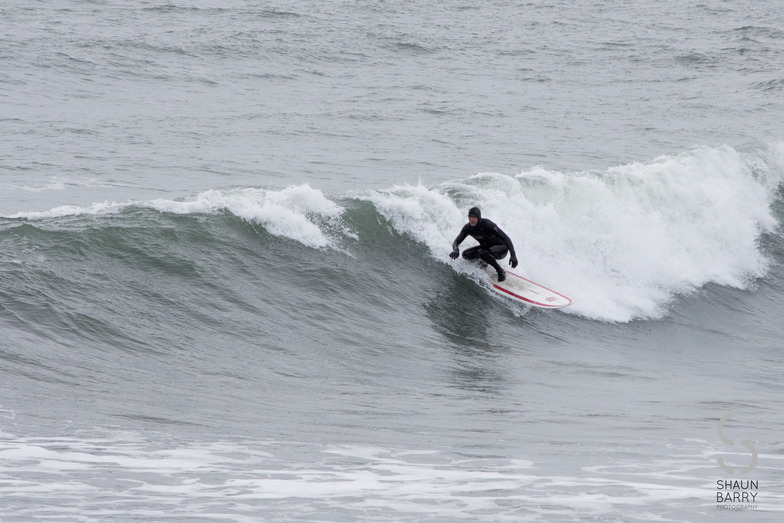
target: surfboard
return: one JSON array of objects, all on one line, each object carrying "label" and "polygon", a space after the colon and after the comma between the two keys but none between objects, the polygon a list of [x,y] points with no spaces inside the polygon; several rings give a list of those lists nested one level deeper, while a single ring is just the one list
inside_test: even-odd
[{"label": "surfboard", "polygon": [[531,306],[542,308],[553,309],[565,307],[570,305],[574,302],[569,298],[561,294],[523,277],[509,270],[506,271],[507,276],[504,282],[498,282],[496,271],[491,269],[490,282],[492,290],[504,296]]}]

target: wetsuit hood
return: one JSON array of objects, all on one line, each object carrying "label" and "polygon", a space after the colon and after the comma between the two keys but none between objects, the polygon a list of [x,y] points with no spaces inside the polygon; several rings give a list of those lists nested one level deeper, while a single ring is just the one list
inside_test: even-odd
[{"label": "wetsuit hood", "polygon": [[477,207],[472,207],[468,212],[468,217],[474,216],[479,219],[481,219],[481,210]]}]

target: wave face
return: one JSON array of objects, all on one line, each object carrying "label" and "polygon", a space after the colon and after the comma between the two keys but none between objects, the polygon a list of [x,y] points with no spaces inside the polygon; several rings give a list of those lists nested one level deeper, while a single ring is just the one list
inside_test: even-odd
[{"label": "wave face", "polygon": [[660,318],[676,296],[687,294],[709,283],[745,289],[753,279],[764,276],[771,262],[761,243],[763,235],[775,232],[779,222],[772,209],[773,202],[780,201],[781,147],[751,154],[724,147],[696,149],[676,156],[664,156],[650,163],[620,166],[601,172],[594,171],[567,173],[535,169],[512,176],[488,173],[433,188],[417,187],[397,187],[367,196],[394,226],[427,246],[435,256],[444,258],[467,208],[477,204],[513,238],[525,275],[562,290],[576,301],[570,312],[593,319],[625,322],[636,319]]},{"label": "wave face", "polygon": [[[329,196],[306,184],[275,190],[248,188],[204,191],[189,198],[58,207],[42,212],[17,213],[3,218],[1,236],[7,247],[4,255],[25,277],[47,281],[51,261],[87,265],[107,282],[161,267],[168,276],[167,285],[201,284],[205,290],[242,279],[252,256],[261,277],[286,266],[292,278],[301,278],[303,269],[328,271],[329,278],[311,274],[312,287],[300,291],[315,298],[331,285],[346,288],[342,301],[363,300],[363,294],[350,295],[355,279],[390,278],[383,286],[419,285],[418,278],[405,275],[431,262],[477,280],[476,271],[465,262],[448,259],[451,243],[464,222],[466,209],[476,204],[514,239],[523,275],[570,296],[576,303],[563,312],[594,320],[614,322],[662,318],[675,298],[688,295],[709,284],[746,290],[777,261],[765,248],[765,238],[779,232],[783,150],[781,146],[745,151],[725,147],[696,149],[647,163],[619,166],[605,171],[561,172],[537,168],[514,175],[485,173],[431,187],[407,185]],[[54,278],[50,293],[60,284],[84,285],[80,275],[71,271],[69,278]],[[333,266],[351,259],[352,273],[339,273]],[[418,267],[410,268],[400,259],[420,256]],[[395,253],[379,263],[373,253],[386,253],[393,245]],[[278,305],[284,313],[289,307],[284,298]]]},{"label": "wave face", "polygon": [[[215,1],[3,0],[0,9],[0,506],[1,521],[450,521],[701,521],[717,511],[716,481],[751,462],[743,442],[753,445],[758,466],[742,479],[759,480],[758,512],[781,513],[781,399],[784,395],[784,298],[783,97],[784,13],[778,0],[718,2],[573,2]],[[558,311],[528,308],[488,290],[485,272],[447,253],[474,204],[511,235],[519,252],[521,273],[576,300]],[[721,419],[734,446],[716,432]]]}]

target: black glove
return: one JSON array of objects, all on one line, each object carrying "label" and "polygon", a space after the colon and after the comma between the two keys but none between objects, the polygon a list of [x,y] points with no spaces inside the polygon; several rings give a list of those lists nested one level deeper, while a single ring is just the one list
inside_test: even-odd
[{"label": "black glove", "polygon": [[516,268],[518,264],[518,261],[515,255],[512,255],[510,258],[509,263],[512,268]]},{"label": "black glove", "polygon": [[454,250],[449,254],[450,258],[454,259],[458,258],[459,254],[459,252],[458,250]]}]

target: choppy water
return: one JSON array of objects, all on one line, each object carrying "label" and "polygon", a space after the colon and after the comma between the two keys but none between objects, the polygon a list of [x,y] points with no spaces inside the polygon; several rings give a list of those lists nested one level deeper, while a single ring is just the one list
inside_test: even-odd
[{"label": "choppy water", "polygon": [[[784,21],[776,2],[675,3],[347,2],[229,2],[217,9],[205,2],[6,2],[0,9],[0,427],[0,521],[370,521],[777,520],[784,507],[781,409],[782,381],[784,110]],[[504,228],[516,243],[523,274],[575,299],[574,306],[558,311],[530,310],[491,294],[477,269],[446,255],[473,204]],[[717,502],[719,479],[756,481],[730,490],[755,501]]]}]

